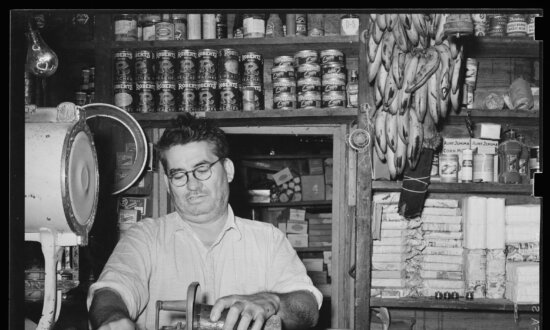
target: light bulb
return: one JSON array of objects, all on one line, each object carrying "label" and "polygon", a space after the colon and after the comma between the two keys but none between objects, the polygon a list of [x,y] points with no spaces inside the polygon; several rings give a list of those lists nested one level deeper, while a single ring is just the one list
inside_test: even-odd
[{"label": "light bulb", "polygon": [[56,72],[58,65],[58,58],[54,51],[45,43],[38,30],[33,29],[31,24],[29,22],[29,31],[25,33],[27,40],[28,48],[27,46],[26,67],[27,71],[39,77],[48,77],[52,75]]}]

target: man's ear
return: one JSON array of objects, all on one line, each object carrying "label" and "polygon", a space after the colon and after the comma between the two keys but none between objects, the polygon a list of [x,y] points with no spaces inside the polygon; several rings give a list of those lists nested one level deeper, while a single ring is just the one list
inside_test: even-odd
[{"label": "man's ear", "polygon": [[223,163],[224,169],[225,169],[228,181],[228,182],[232,182],[232,181],[234,178],[235,171],[234,164],[231,159],[227,158],[226,158]]}]

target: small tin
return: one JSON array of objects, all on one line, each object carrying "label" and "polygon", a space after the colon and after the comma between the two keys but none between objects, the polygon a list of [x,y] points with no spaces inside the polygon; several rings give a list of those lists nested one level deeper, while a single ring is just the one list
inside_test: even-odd
[{"label": "small tin", "polygon": [[297,100],[296,98],[296,94],[292,93],[280,93],[275,96],[274,94],[273,103],[273,109],[276,110],[288,110],[295,109],[296,107]]},{"label": "small tin", "polygon": [[282,65],[280,66],[274,66],[272,69],[272,80],[281,79],[295,79],[295,71],[293,66],[286,65]]},{"label": "small tin", "polygon": [[262,55],[258,53],[254,52],[248,52],[241,55],[242,76],[242,80],[243,84],[263,84],[263,67],[264,63]]},{"label": "small tin", "polygon": [[337,77],[331,77],[327,79],[326,77],[323,77],[321,85],[322,85],[322,92],[324,93],[333,92],[331,91],[345,92],[346,88],[346,81]]},{"label": "small tin", "polygon": [[458,182],[458,154],[440,154],[439,159],[439,173],[441,182]]},{"label": "small tin", "polygon": [[345,64],[345,59],[344,54],[342,51],[335,49],[327,49],[329,50],[324,50],[320,52],[320,62],[321,66],[324,66],[330,63],[340,63],[343,67]]},{"label": "small tin", "polygon": [[113,86],[114,92],[114,105],[128,112],[134,112],[135,109],[134,104],[134,85],[133,81],[123,81],[121,82],[115,82]]},{"label": "small tin", "polygon": [[135,50],[135,81],[154,81],[155,79],[154,67],[155,55],[153,51],[146,49],[141,50]]},{"label": "small tin", "polygon": [[332,91],[327,93],[322,93],[322,98],[321,107],[324,108],[328,108],[345,107],[346,103],[346,93],[344,92],[336,91]]},{"label": "small tin", "polygon": [[278,56],[274,58],[273,62],[273,66],[274,68],[280,66],[294,66],[294,59],[292,56],[288,56],[284,55],[282,56]]},{"label": "small tin", "polygon": [[309,92],[315,92],[320,93],[321,91],[321,79],[316,77],[311,78],[299,79],[297,82],[297,93],[299,94]]},{"label": "small tin", "polygon": [[290,93],[295,94],[296,92],[296,82],[292,79],[278,79],[273,81],[273,95],[274,97],[279,94],[284,93]]},{"label": "small tin", "polygon": [[119,14],[114,17],[114,31],[115,41],[138,41],[138,31],[137,27],[138,15],[134,14]]},{"label": "small tin", "polygon": [[238,82],[233,80],[224,80],[219,82],[220,107],[219,105],[220,111],[236,111],[240,110],[240,87]]},{"label": "small tin", "polygon": [[136,109],[138,113],[144,113],[155,112],[156,109],[155,104],[155,96],[156,86],[154,82],[150,81],[136,81],[136,88],[137,102]]},{"label": "small tin", "polygon": [[198,56],[195,50],[183,48],[184,49],[178,49],[177,53],[178,72],[177,77],[178,81],[191,80],[193,81],[197,79],[197,58]]},{"label": "small tin", "polygon": [[321,70],[320,66],[316,63],[308,63],[298,66],[297,71],[297,78],[299,79],[315,77],[321,78]]},{"label": "small tin", "polygon": [[298,94],[298,98],[297,107],[302,109],[315,108],[320,108],[321,106],[321,93],[317,92],[309,91],[304,93]]},{"label": "small tin", "polygon": [[156,68],[156,81],[172,81],[176,79],[175,65],[176,51],[168,49],[161,50],[156,50],[155,54]]},{"label": "small tin", "polygon": [[156,81],[156,98],[157,112],[176,112],[176,85],[175,81]]},{"label": "small tin", "polygon": [[197,88],[197,84],[191,80],[186,81],[179,81],[177,86],[178,102],[178,111],[183,112],[192,112],[197,111],[198,105]]},{"label": "small tin", "polygon": [[218,86],[217,81],[213,80],[200,81],[198,90],[199,98],[199,111],[217,111],[219,102],[218,99]]},{"label": "small tin", "polygon": [[114,70],[115,82],[122,82],[133,81],[134,77],[133,70],[134,66],[133,57],[133,52],[127,49],[123,49],[118,51],[114,53]]},{"label": "small tin", "polygon": [[303,50],[298,52],[294,55],[294,60],[296,68],[297,67],[304,64],[313,63],[318,63],[319,59],[319,56],[316,50]]},{"label": "small tin", "polygon": [[198,51],[199,66],[198,69],[198,76],[199,80],[204,81],[217,80],[218,78],[217,66],[218,58],[218,54],[217,50],[213,49],[202,49]]},{"label": "small tin", "polygon": [[345,81],[346,69],[343,63],[331,62],[322,66],[321,72],[323,77],[326,75],[332,75],[330,74],[339,75],[343,75]]},{"label": "small tin", "polygon": [[239,61],[239,53],[237,50],[229,48],[219,49],[218,56],[218,74],[219,80],[232,80],[240,82]]}]

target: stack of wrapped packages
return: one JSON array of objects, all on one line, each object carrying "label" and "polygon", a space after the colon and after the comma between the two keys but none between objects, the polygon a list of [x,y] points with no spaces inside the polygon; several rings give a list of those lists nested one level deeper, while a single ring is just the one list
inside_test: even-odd
[{"label": "stack of wrapped packages", "polygon": [[525,204],[523,205],[510,205],[506,206],[505,216],[506,246],[506,288],[505,297],[516,303],[528,303],[539,304],[539,250],[540,228],[540,205],[536,204]]}]

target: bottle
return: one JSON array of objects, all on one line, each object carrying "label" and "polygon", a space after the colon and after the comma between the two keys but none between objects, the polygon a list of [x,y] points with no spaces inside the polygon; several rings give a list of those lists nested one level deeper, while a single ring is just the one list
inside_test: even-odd
[{"label": "bottle", "polygon": [[239,13],[237,13],[235,19],[233,29],[233,38],[242,38],[244,37],[243,24],[243,15]]},{"label": "bottle", "polygon": [[521,177],[521,183],[526,184],[530,183],[530,171],[529,166],[530,152],[530,148],[525,142],[525,137],[519,133],[517,136],[518,141],[521,143],[522,147],[518,164],[518,171]]},{"label": "bottle", "polygon": [[295,19],[296,31],[296,36],[307,36],[307,25],[306,14],[301,14],[301,13],[295,15],[296,21]]},{"label": "bottle", "polygon": [[340,35],[347,36],[359,35],[359,19],[358,15],[351,14],[347,14],[347,15],[342,16],[340,23]]},{"label": "bottle", "polygon": [[461,173],[461,182],[467,183],[471,183],[473,180],[473,153],[472,149],[464,149],[462,152],[463,158],[462,156]]},{"label": "bottle", "polygon": [[505,137],[504,141],[500,143],[498,147],[499,167],[498,183],[515,184],[521,183],[521,176],[519,172],[519,160],[522,150],[522,146],[516,137],[516,130],[510,129],[504,133]]},{"label": "bottle", "polygon": [[286,25],[285,23],[286,28],[286,32],[285,36],[295,36],[296,34],[296,14],[286,14]]},{"label": "bottle", "polygon": [[354,108],[358,107],[358,75],[357,70],[351,70],[350,79],[346,87],[347,99],[347,107]]},{"label": "bottle", "polygon": [[283,26],[282,21],[279,15],[280,14],[270,14],[270,15],[267,22],[266,29],[266,37],[283,37]]}]

